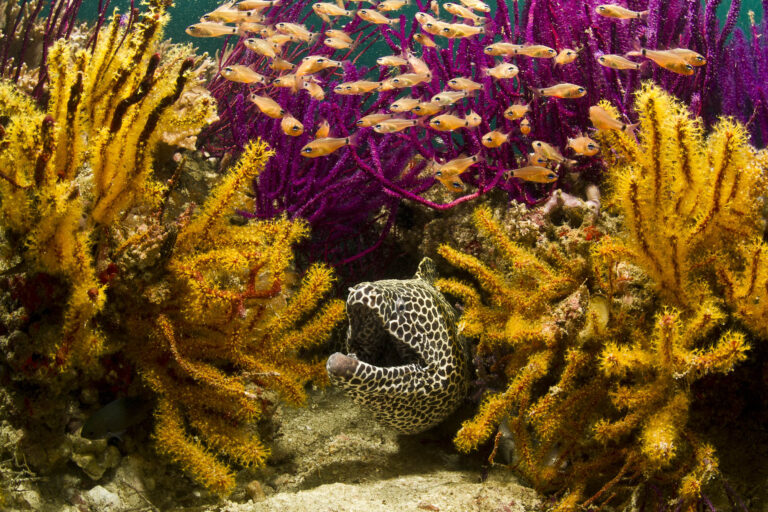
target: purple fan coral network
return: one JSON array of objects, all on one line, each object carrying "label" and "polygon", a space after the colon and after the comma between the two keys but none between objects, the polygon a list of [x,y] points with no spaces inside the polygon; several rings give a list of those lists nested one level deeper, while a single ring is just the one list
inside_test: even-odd
[{"label": "purple fan coral network", "polygon": [[[703,6],[696,0],[655,0],[601,5],[598,1],[564,2],[544,0],[496,2],[492,7],[479,0],[463,0],[459,3],[385,0],[377,4],[249,0],[222,5],[186,30],[190,36],[238,38],[219,55],[219,73],[209,86],[220,105],[220,120],[201,136],[205,148],[215,154],[238,153],[248,141],[261,136],[277,152],[253,186],[255,210],[247,214],[265,219],[280,214],[307,219],[312,226],[317,258],[344,264],[376,249],[393,225],[400,201],[409,200],[442,211],[496,189],[529,205],[546,198],[556,187],[571,187],[570,174],[592,182],[600,177],[599,147],[588,135],[593,126],[589,110],[601,100],[609,100],[622,116],[615,124],[632,127],[632,94],[648,77],[689,102],[705,118],[732,113],[744,121],[766,105],[758,95],[748,105],[732,99],[727,65],[761,50],[757,41],[747,43],[741,34],[731,37],[741,2],[733,1],[724,24],[716,19],[717,0]],[[763,61],[749,63],[756,76],[766,67]],[[361,245],[354,243],[373,231],[377,236]],[[426,193],[434,186],[446,189],[444,195]]]}]

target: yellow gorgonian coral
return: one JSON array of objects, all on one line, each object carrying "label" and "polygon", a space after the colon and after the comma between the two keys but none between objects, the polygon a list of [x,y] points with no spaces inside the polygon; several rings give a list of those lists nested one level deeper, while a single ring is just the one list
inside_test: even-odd
[{"label": "yellow gorgonian coral", "polygon": [[55,43],[49,55],[50,98],[45,111],[8,83],[0,83],[0,116],[7,120],[0,145],[0,224],[10,244],[3,256],[19,287],[31,287],[35,276],[44,276],[56,295],[66,297],[64,306],[26,310],[26,317],[35,317],[35,334],[24,351],[30,359],[12,362],[16,372],[60,394],[107,373],[101,366],[105,355],[127,362],[156,399],[154,439],[158,449],[212,491],[226,495],[234,486],[233,468],[218,455],[240,465],[262,465],[269,453],[251,425],[265,410],[267,388],[294,406],[304,402],[307,382],[325,382],[323,361],[302,356],[326,340],[345,313],[341,300],[321,304],[334,279],[329,267],[314,264],[301,278],[293,266],[293,246],[309,234],[305,223],[284,218],[234,223],[235,209],[248,207],[245,191],[273,153],[261,140],[250,143],[239,160],[197,206],[177,190],[178,172],[169,180],[161,179],[156,159],[164,140],[193,136],[215,116],[216,104],[208,94],[192,91],[201,68],[188,47],[171,46],[160,55],[158,45],[167,17],[164,2],[154,0],[128,31],[116,18],[100,34],[93,50],[75,50],[66,40]]},{"label": "yellow gorgonian coral", "polygon": [[[454,441],[463,452],[495,439],[494,455],[502,437],[511,437],[514,447],[514,467],[541,491],[562,493],[556,510],[573,510],[599,503],[648,477],[675,488],[685,508],[692,507],[704,486],[719,470],[713,447],[699,438],[688,421],[692,383],[705,374],[732,372],[748,355],[750,337],[765,336],[768,326],[765,296],[768,260],[758,221],[761,196],[766,195],[766,154],[749,146],[744,127],[730,119],[722,119],[708,136],[684,106],[657,87],[646,83],[636,96],[635,108],[641,119],[637,139],[619,131],[599,132],[610,189],[609,203],[620,216],[620,226],[594,243],[592,234],[609,229],[602,221],[581,228],[557,227],[554,234],[542,227],[536,248],[523,247],[484,207],[474,213],[479,235],[491,242],[492,255],[487,262],[443,245],[438,251],[450,263],[469,274],[477,285],[452,279],[439,281],[440,289],[462,300],[464,334],[476,340],[477,360],[489,362],[483,372],[493,372],[504,381],[504,388],[487,392],[475,416],[463,424]],[[616,114],[609,103],[600,106]]]}]

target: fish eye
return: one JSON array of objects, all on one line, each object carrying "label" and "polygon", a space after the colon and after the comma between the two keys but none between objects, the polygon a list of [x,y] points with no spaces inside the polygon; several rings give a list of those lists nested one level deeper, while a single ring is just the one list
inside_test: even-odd
[{"label": "fish eye", "polygon": [[555,54],[556,54],[555,50],[551,49],[550,49],[546,52],[550,54],[550,55]]},{"label": "fish eye", "polygon": [[300,130],[298,129],[300,128],[296,125],[294,125],[291,129],[291,130],[296,131]]},{"label": "fish eye", "polygon": [[583,87],[579,87],[578,90],[579,94],[580,93],[586,92],[584,88]]},{"label": "fish eye", "polygon": [[593,150],[597,149],[597,146],[591,143],[590,142],[587,146],[587,147],[589,150]]},{"label": "fish eye", "polygon": [[547,176],[548,179],[552,179],[551,180],[556,178],[556,175],[553,173],[549,173]]},{"label": "fish eye", "polygon": [[320,58],[315,62],[320,63],[324,62],[324,59],[322,58]]},{"label": "fish eye", "polygon": [[458,182],[454,182],[453,181],[452,186],[457,189],[461,188],[461,184]]},{"label": "fish eye", "polygon": [[598,12],[602,12],[606,10],[607,9],[603,6],[599,6],[596,8]]},{"label": "fish eye", "polygon": [[228,74],[233,72],[233,69],[230,67],[225,67],[223,71],[223,72]]},{"label": "fish eye", "polygon": [[279,114],[280,112],[281,117],[282,116],[285,114],[285,110],[284,109],[280,109]]},{"label": "fish eye", "polygon": [[442,177],[442,171],[438,170],[437,172],[436,170],[435,176],[440,177]]},{"label": "fish eye", "polygon": [[433,119],[432,124],[439,125],[441,124],[441,121],[439,120],[434,120]]},{"label": "fish eye", "polygon": [[687,70],[691,70],[694,68],[689,64],[687,64],[686,67]]},{"label": "fish eye", "polygon": [[604,56],[602,56],[597,59],[601,62],[604,62],[606,60]]},{"label": "fish eye", "polygon": [[312,153],[313,151],[313,149],[311,148],[304,148],[303,151],[305,153]]}]

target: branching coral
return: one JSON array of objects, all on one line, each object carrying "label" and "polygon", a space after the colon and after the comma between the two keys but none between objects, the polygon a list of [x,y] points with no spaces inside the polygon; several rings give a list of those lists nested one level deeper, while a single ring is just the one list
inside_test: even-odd
[{"label": "branching coral", "polygon": [[[0,224],[8,242],[3,263],[16,284],[15,294],[25,312],[14,325],[3,325],[3,330],[35,331],[30,346],[20,347],[8,362],[20,377],[63,393],[103,374],[102,356],[126,359],[157,397],[154,435],[157,447],[211,490],[224,495],[235,485],[231,468],[216,457],[220,452],[241,465],[262,464],[268,452],[248,425],[262,414],[265,388],[274,390],[291,405],[303,402],[305,383],[325,379],[322,363],[299,358],[300,353],[324,341],[344,314],[340,300],[317,308],[334,280],[329,269],[319,264],[310,268],[299,284],[293,282],[292,246],[307,235],[306,224],[281,218],[238,225],[229,220],[248,200],[244,191],[273,153],[260,140],[248,144],[240,160],[209,194],[203,206],[171,204],[178,173],[165,183],[159,180],[156,156],[164,140],[192,137],[215,116],[215,100],[194,88],[202,69],[187,47],[173,45],[161,56],[156,50],[167,18],[163,1],[151,1],[148,10],[128,30],[116,17],[103,31],[92,50],[74,50],[66,40],[55,43],[49,56],[50,98],[46,112],[8,83],[0,84],[0,113],[5,120],[0,141]],[[40,276],[66,300],[61,308],[27,299]],[[175,217],[168,213],[173,206],[182,212]]]},{"label": "branching coral", "polygon": [[656,87],[646,83],[636,95],[635,108],[642,118],[638,141],[621,132],[600,132],[612,193],[608,201],[620,212],[623,223],[614,236],[605,235],[601,224],[556,230],[534,250],[514,242],[486,208],[475,213],[477,230],[493,243],[495,266],[444,245],[440,255],[475,278],[480,289],[454,279],[439,282],[442,290],[463,299],[465,334],[478,340],[477,355],[506,380],[506,389],[487,394],[476,416],[463,424],[454,442],[464,452],[490,440],[500,423],[508,426],[518,460],[516,466],[540,490],[561,492],[560,511],[604,502],[622,486],[649,479],[675,486],[683,506],[690,507],[701,495],[701,488],[719,471],[714,449],[687,424],[692,382],[709,373],[729,373],[747,358],[749,334],[766,337],[765,284],[768,265],[756,218],[766,187],[767,155],[748,146],[745,128],[730,118],[721,119],[705,139],[700,119],[693,119],[683,105]]}]

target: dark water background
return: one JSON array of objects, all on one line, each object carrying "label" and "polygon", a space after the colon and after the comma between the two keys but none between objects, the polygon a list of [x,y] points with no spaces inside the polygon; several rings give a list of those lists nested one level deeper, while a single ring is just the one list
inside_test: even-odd
[{"label": "dark water background", "polygon": [[[200,52],[207,52],[212,55],[225,44],[225,38],[194,38],[187,35],[184,30],[189,25],[198,22],[203,14],[211,11],[224,2],[220,0],[176,0],[175,6],[170,9],[171,20],[166,30],[166,37],[178,43],[191,43],[198,47]],[[743,0],[738,26],[744,30],[748,30],[749,25],[748,10],[754,10],[756,14],[756,21],[761,21],[763,15],[760,0]],[[84,19],[93,19],[98,3],[94,0],[84,2],[81,14]],[[111,0],[109,10],[117,8],[123,13],[128,11],[130,0]],[[718,9],[719,18],[724,19],[730,5],[731,1],[723,0]],[[416,10],[413,6],[407,7],[397,13],[404,14],[408,17],[409,11],[415,12]],[[486,0],[490,5],[495,2]],[[611,0],[606,0],[606,3],[612,3]],[[282,0],[288,3],[292,0]],[[521,6],[524,1],[519,1]],[[138,0],[134,3],[139,4]]]}]

